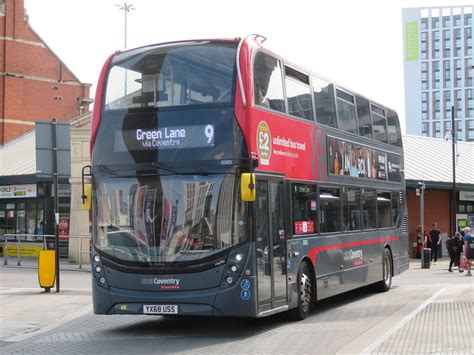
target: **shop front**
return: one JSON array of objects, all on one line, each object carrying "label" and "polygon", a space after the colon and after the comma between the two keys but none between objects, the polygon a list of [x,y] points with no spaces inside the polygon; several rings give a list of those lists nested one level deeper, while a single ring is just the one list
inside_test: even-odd
[{"label": "shop front", "polygon": [[[20,247],[22,257],[37,257],[39,252],[44,246],[44,236],[54,236],[54,203],[52,193],[52,183],[48,181],[31,183],[19,184],[0,185],[0,256],[4,255],[5,238],[8,238],[8,256],[16,256]],[[59,230],[61,238],[60,245],[60,256],[67,255],[67,248],[69,229],[70,188],[68,184],[61,184],[62,188],[58,191],[59,201]],[[47,237],[47,244],[54,243],[54,237]]]}]

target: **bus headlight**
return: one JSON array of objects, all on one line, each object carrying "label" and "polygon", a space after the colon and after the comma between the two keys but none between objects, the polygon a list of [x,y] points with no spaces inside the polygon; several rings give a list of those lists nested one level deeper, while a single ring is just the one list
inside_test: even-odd
[{"label": "bus headlight", "polygon": [[100,259],[99,255],[94,255],[93,260],[95,260],[93,261],[97,263],[101,260]]},{"label": "bus headlight", "polygon": [[99,266],[96,266],[95,270],[98,274],[99,273],[102,271],[101,266],[97,265]]}]

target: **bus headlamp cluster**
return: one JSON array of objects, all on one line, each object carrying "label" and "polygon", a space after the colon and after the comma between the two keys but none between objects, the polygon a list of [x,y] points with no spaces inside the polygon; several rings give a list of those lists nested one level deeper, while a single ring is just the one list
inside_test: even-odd
[{"label": "bus headlamp cluster", "polygon": [[223,286],[226,287],[230,286],[236,283],[245,264],[247,254],[247,250],[241,250],[244,248],[241,248],[229,254],[227,265],[223,279]]},{"label": "bus headlamp cluster", "polygon": [[103,268],[101,264],[100,256],[96,254],[93,257],[93,269],[95,272],[95,278],[98,279],[100,285],[104,287],[108,286],[106,284],[105,274],[104,276],[103,272]]}]

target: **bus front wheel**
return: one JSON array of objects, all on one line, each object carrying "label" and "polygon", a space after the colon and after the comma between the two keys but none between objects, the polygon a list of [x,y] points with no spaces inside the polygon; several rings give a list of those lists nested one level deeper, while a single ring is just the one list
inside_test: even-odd
[{"label": "bus front wheel", "polygon": [[376,288],[376,290],[380,292],[384,292],[388,291],[391,287],[392,283],[392,261],[391,254],[389,250],[390,249],[385,248],[383,252],[382,269],[382,280],[375,284]]},{"label": "bus front wheel", "polygon": [[313,298],[313,289],[310,270],[306,261],[303,261],[300,265],[298,273],[297,285],[298,299],[298,303],[297,307],[289,311],[290,318],[297,320],[301,320],[305,319],[308,315],[311,307],[311,303]]}]

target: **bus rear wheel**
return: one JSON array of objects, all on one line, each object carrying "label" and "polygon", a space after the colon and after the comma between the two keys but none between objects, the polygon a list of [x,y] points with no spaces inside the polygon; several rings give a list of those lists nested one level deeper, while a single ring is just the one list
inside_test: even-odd
[{"label": "bus rear wheel", "polygon": [[308,265],[306,261],[303,261],[300,265],[298,273],[297,285],[298,299],[298,303],[297,307],[289,311],[290,318],[294,320],[303,320],[308,316],[313,298],[313,285]]},{"label": "bus rear wheel", "polygon": [[390,251],[386,248],[385,248],[383,252],[382,269],[382,280],[375,284],[376,288],[377,291],[382,292],[386,292],[391,288],[392,282],[392,260]]}]

